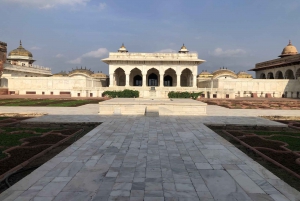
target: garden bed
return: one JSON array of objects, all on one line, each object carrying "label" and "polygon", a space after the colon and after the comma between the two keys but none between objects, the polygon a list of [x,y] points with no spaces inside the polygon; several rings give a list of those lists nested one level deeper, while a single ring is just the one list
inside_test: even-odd
[{"label": "garden bed", "polygon": [[[0,159],[0,193],[9,187],[7,182],[11,185],[26,176],[22,171],[29,168],[32,171],[27,171],[28,174],[39,166],[47,161],[80,138],[100,123],[82,123],[70,124],[66,123],[56,124],[32,124],[27,122],[25,123],[19,122],[25,118],[20,119],[16,118],[6,118],[1,120],[0,121],[0,152],[1,150]],[[14,123],[7,125],[1,125],[1,121],[6,121],[9,120],[14,120]],[[8,181],[12,177],[13,181]],[[21,175],[17,173],[21,171]]]},{"label": "garden bed", "polygon": [[227,100],[221,99],[223,100],[215,99],[199,99],[199,100],[208,104],[209,105],[217,105],[231,109],[266,109],[287,110],[300,110],[300,101],[298,100],[282,100],[282,101],[266,99],[258,100],[253,100],[249,99],[245,100]]},{"label": "garden bed", "polygon": [[96,104],[104,100],[105,99],[85,99],[81,100],[71,99],[4,99],[0,100],[0,106],[38,106],[57,107],[74,107],[83,105],[88,104]]},{"label": "garden bed", "polygon": [[300,190],[300,130],[287,127],[272,127],[246,126],[242,127],[236,126],[208,126],[217,133],[229,141],[248,155],[271,171],[283,180],[298,190]]}]

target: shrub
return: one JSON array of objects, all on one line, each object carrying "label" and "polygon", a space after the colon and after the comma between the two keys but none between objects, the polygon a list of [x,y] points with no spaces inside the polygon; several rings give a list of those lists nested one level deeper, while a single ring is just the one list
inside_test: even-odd
[{"label": "shrub", "polygon": [[168,93],[168,97],[171,98],[191,98],[195,100],[196,99],[204,92],[191,92],[193,93],[187,92],[176,92],[172,91]]},{"label": "shrub", "polygon": [[126,89],[122,91],[107,91],[103,92],[102,96],[107,97],[114,98],[118,97],[119,98],[134,98],[134,97],[138,98],[139,96],[139,91],[135,90],[130,90]]}]

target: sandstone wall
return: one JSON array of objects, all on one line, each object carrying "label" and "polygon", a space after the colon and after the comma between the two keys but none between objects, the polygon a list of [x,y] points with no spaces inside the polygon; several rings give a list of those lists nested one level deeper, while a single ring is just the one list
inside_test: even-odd
[{"label": "sandstone wall", "polygon": [[1,77],[3,70],[4,63],[6,62],[7,52],[7,44],[3,42],[0,41],[0,77]]}]

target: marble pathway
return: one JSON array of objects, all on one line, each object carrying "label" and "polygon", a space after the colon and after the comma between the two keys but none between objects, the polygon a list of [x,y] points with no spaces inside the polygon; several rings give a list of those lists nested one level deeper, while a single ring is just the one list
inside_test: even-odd
[{"label": "marble pathway", "polygon": [[[87,121],[103,123],[9,189],[0,195],[0,200],[6,200],[25,201],[29,200],[40,201],[63,201],[74,200],[83,201],[91,200],[95,201],[102,200],[131,200],[135,201],[142,200],[148,201],[173,200],[237,200],[246,201],[273,200],[278,201],[285,200],[300,201],[300,193],[285,183],[204,125],[204,123],[227,124],[282,125],[256,116],[266,112],[258,109],[254,112],[242,110],[242,114],[216,106],[217,107],[209,107],[208,115],[203,117],[155,117],[133,116],[98,116],[92,112],[88,115],[76,115],[82,108],[65,111],[69,116],[60,115],[58,110],[45,116],[27,120],[34,122],[58,122],[66,120],[70,122],[83,122]],[[291,112],[294,117],[294,111],[281,111],[287,115]],[[32,112],[30,108],[26,108],[27,112]],[[244,113],[251,114],[244,118]],[[85,106],[91,110],[93,106]],[[219,111],[212,111],[211,108]]]}]

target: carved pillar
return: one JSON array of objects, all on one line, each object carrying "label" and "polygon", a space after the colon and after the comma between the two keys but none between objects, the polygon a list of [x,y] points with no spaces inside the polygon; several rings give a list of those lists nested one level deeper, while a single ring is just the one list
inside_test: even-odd
[{"label": "carved pillar", "polygon": [[129,75],[131,74],[126,74],[126,81],[125,79],[126,85],[124,86],[129,87]]},{"label": "carved pillar", "polygon": [[181,85],[180,75],[177,74],[177,87],[180,87]]},{"label": "carved pillar", "polygon": [[110,81],[109,87],[113,87],[114,85],[114,75],[113,74],[109,74],[109,83]]},{"label": "carved pillar", "polygon": [[145,83],[147,83],[146,80],[146,74],[143,74],[142,77],[142,86],[145,87],[148,85]]},{"label": "carved pillar", "polygon": [[192,78],[193,79],[192,82],[193,82],[192,87],[197,87],[197,80],[196,76],[193,75]]},{"label": "carved pillar", "polygon": [[162,87],[164,86],[163,79],[164,81],[164,74],[160,74],[160,81],[159,86]]}]

